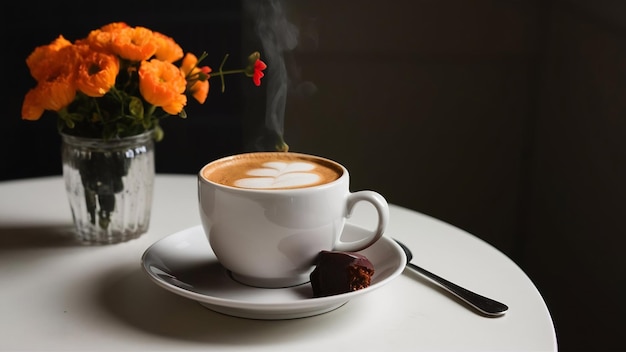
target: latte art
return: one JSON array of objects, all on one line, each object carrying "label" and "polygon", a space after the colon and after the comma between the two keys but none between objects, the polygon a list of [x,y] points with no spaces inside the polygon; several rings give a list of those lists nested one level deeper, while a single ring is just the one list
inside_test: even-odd
[{"label": "latte art", "polygon": [[271,190],[303,188],[312,187],[332,182],[341,177],[344,172],[341,166],[334,162],[323,158],[290,152],[258,152],[256,153],[242,154],[221,159],[205,166],[201,171],[201,176],[207,180],[231,187],[250,189]]},{"label": "latte art", "polygon": [[263,168],[249,170],[247,174],[254,177],[239,179],[233,185],[243,188],[270,189],[277,188],[290,188],[307,186],[319,182],[320,176],[314,173],[308,171],[314,170],[317,165],[307,162],[268,162],[263,164]]}]

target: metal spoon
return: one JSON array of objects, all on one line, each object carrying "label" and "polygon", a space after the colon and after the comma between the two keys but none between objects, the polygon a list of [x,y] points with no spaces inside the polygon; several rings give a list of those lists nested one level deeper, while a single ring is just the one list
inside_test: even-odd
[{"label": "metal spoon", "polygon": [[508,306],[492,299],[485,297],[461,287],[438,276],[410,262],[413,258],[413,254],[408,247],[399,241],[395,240],[403,249],[407,257],[407,266],[419,273],[448,291],[483,314],[492,317],[501,316],[508,310]]}]

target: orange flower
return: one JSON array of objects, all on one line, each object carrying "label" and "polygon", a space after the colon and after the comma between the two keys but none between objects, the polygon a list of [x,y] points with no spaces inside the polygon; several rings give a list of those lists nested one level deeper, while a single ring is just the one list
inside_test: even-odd
[{"label": "orange flower", "polygon": [[140,91],[145,100],[151,104],[160,107],[168,113],[175,116],[181,112],[187,101],[185,94],[186,82],[185,78],[180,70],[173,64],[155,59],[149,61],[142,61],[139,71],[139,85]]},{"label": "orange flower", "polygon": [[27,93],[24,100],[22,108],[22,118],[26,120],[38,120],[45,110],[59,111],[69,105],[74,99],[76,94],[76,90],[75,86],[72,82],[65,79],[58,79],[60,80],[49,82],[41,82]]},{"label": "orange flower", "polygon": [[37,81],[37,86],[29,91],[25,97],[22,108],[22,118],[28,120],[38,120],[42,115],[44,110],[49,110],[58,111],[68,106],[73,100],[76,94],[75,75],[75,68],[80,60],[80,56],[75,48],[61,36],[48,45],[36,48],[32,54],[27,58],[27,64],[30,68],[31,74]]},{"label": "orange flower", "polygon": [[82,45],[87,45],[93,49],[105,52],[111,51],[112,41],[112,33],[103,31],[99,29],[91,31],[86,38],[76,41],[77,44]]},{"label": "orange flower", "polygon": [[153,32],[154,38],[157,44],[157,49],[155,53],[155,57],[160,60],[170,62],[175,62],[183,57],[183,50],[172,38],[157,32]]},{"label": "orange flower", "polygon": [[157,41],[154,36],[152,31],[144,27],[130,27],[126,28],[122,28],[113,32],[112,37],[112,48],[116,54],[123,58],[133,61],[141,61],[150,59],[154,55],[157,50]]},{"label": "orange flower", "polygon": [[27,57],[26,62],[32,76],[38,81],[46,80],[52,75],[58,74],[62,69],[66,67],[67,62],[58,59],[59,53],[61,50],[66,51],[72,44],[61,35],[50,44],[48,45],[38,47]]},{"label": "orange flower", "polygon": [[76,44],[82,44],[89,45],[92,49],[107,52],[113,51],[112,44],[114,36],[123,29],[130,27],[124,22],[116,22],[101,27],[101,28],[91,31],[86,38],[76,41]]},{"label": "orange flower", "polygon": [[79,90],[91,97],[100,97],[107,93],[115,84],[116,78],[119,71],[119,61],[116,56],[104,53],[93,51],[88,51],[88,47],[84,47],[85,54],[82,61],[78,67],[76,80],[76,84]]},{"label": "orange flower", "polygon": [[187,88],[192,95],[200,104],[204,104],[208,95],[209,89],[209,81],[211,69],[210,67],[206,66],[200,68],[196,67],[198,60],[196,56],[191,53],[187,53],[183,59],[180,69],[182,73],[187,80]]}]

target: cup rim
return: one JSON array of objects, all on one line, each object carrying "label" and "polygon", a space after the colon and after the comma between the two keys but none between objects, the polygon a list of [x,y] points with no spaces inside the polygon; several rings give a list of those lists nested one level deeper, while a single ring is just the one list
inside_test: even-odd
[{"label": "cup rim", "polygon": [[[204,164],[197,174],[199,180],[202,182],[213,185],[220,188],[244,192],[267,193],[301,192],[316,191],[333,186],[341,182],[349,176],[347,168],[335,160],[317,155],[300,152],[263,151],[257,151],[253,152],[247,152],[228,155],[214,160]],[[305,157],[330,163],[341,169],[342,173],[338,178],[330,182],[317,185],[297,188],[270,189],[250,188],[245,188],[230,186],[215,182],[204,177],[203,172],[206,168],[219,162],[223,162],[227,160],[247,155],[256,154],[278,154],[281,153],[288,153],[291,155]]]}]

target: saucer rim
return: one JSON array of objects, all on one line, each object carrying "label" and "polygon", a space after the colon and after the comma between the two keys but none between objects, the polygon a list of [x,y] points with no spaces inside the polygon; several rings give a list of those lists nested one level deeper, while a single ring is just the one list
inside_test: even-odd
[{"label": "saucer rim", "polygon": [[[322,314],[339,308],[347,303],[350,299],[367,294],[387,284],[401,274],[406,264],[406,257],[402,249],[393,239],[384,235],[376,243],[364,250],[375,248],[383,243],[393,249],[392,255],[398,262],[397,266],[391,267],[392,271],[387,273],[381,280],[371,284],[369,287],[354,291],[325,297],[312,297],[300,300],[281,302],[252,302],[239,299],[231,299],[213,296],[192,291],[165,281],[152,271],[147,260],[149,255],[157,255],[154,250],[166,241],[170,241],[178,237],[205,235],[201,225],[197,225],[173,233],[158,240],[149,246],[141,256],[141,267],[151,280],[165,290],[195,301],[204,307],[225,314],[238,317],[267,320],[299,318]],[[214,253],[210,251],[209,256],[212,260],[217,260]],[[346,224],[346,227],[361,228],[357,225]],[[253,289],[264,290],[277,290],[272,288],[258,288]],[[309,285],[309,281],[301,285]],[[280,288],[280,290],[290,288]]]}]

